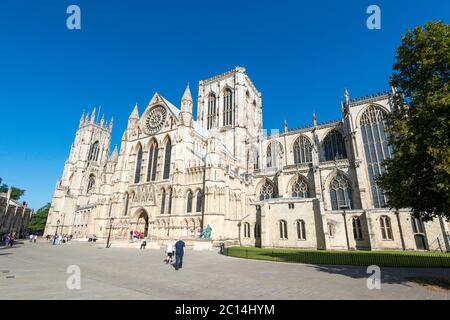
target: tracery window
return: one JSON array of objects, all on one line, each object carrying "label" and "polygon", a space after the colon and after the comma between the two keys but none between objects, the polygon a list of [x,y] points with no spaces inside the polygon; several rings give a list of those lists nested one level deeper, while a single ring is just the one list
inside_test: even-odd
[{"label": "tracery window", "polygon": [[266,167],[269,168],[273,166],[272,149],[272,144],[270,144],[267,146],[266,153]]},{"label": "tracery window", "polygon": [[187,211],[188,213],[192,212],[192,205],[193,199],[193,195],[192,191],[189,191],[187,195]]},{"label": "tracery window", "polygon": [[266,181],[262,186],[260,190],[260,199],[261,201],[273,198],[276,196],[276,191],[273,185],[273,184],[268,181]]},{"label": "tracery window", "polygon": [[352,190],[347,179],[343,175],[338,174],[330,183],[330,196],[331,200],[332,210],[349,209],[353,209]]},{"label": "tracery window", "polygon": [[293,148],[294,158],[294,162],[295,164],[308,163],[312,162],[312,146],[309,140],[309,139],[304,136],[300,136],[295,142]]},{"label": "tracery window", "polygon": [[89,152],[88,159],[88,160],[93,161],[97,161],[98,159],[99,152],[100,146],[99,148],[99,143],[97,140],[91,147]]},{"label": "tracery window", "polygon": [[161,209],[160,213],[163,214],[165,213],[166,197],[166,191],[163,189],[161,197]]},{"label": "tracery window", "polygon": [[150,147],[149,154],[147,172],[147,181],[155,181],[156,179],[157,164],[158,158],[158,144],[156,140],[152,140]]},{"label": "tracery window", "polygon": [[173,195],[172,192],[172,188],[170,188],[169,193],[168,209],[168,214],[171,214],[172,204],[172,199]]},{"label": "tracery window", "polygon": [[165,155],[164,164],[163,175],[163,179],[168,179],[170,175],[171,156],[172,147],[170,139],[168,139],[168,140],[165,147]]},{"label": "tracery window", "polygon": [[223,104],[224,108],[223,115],[223,125],[225,126],[232,125],[234,120],[233,118],[234,116],[232,102],[232,92],[229,88],[224,91],[223,98]]},{"label": "tracery window", "polygon": [[336,159],[347,159],[347,154],[344,140],[341,133],[336,130],[332,130],[326,137],[323,142],[325,157],[325,161],[332,161]]},{"label": "tracery window", "polygon": [[376,183],[376,178],[383,174],[385,169],[382,162],[392,156],[391,148],[388,145],[388,141],[385,129],[385,113],[379,108],[371,105],[363,114],[361,118],[361,130],[367,165],[373,205],[376,208],[381,208],[386,206],[386,198],[382,190]]},{"label": "tracery window", "polygon": [[305,182],[303,178],[299,177],[298,177],[296,181],[293,183],[292,188],[292,197],[301,198],[309,198],[309,192],[307,183]]},{"label": "tracery window", "polygon": [[139,183],[140,182],[141,174],[142,161],[143,153],[141,145],[139,144],[137,153],[136,158],[135,178],[134,181],[135,183]]},{"label": "tracery window", "polygon": [[88,193],[92,191],[93,191],[93,190],[95,186],[95,176],[92,174],[91,174],[88,179],[87,191]]},{"label": "tracery window", "polygon": [[203,195],[201,191],[199,189],[196,194],[196,212],[200,212],[202,211],[203,199]]},{"label": "tracery window", "polygon": [[216,97],[212,92],[208,97],[208,104],[207,125],[207,129],[211,129],[211,128],[216,126],[216,120],[218,116],[218,114],[216,106]]}]

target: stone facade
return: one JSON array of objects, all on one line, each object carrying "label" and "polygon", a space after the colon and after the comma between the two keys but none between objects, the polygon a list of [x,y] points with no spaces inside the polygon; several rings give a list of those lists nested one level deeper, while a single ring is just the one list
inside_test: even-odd
[{"label": "stone facade", "polygon": [[28,225],[31,219],[31,216],[33,213],[32,209],[27,207],[26,203],[20,203],[7,197],[9,196],[5,193],[0,193],[0,235],[11,233],[15,233],[17,237],[22,237],[26,234]]},{"label": "stone facade", "polygon": [[82,116],[61,180],[57,182],[46,228],[46,233],[63,232],[79,237],[97,236],[127,239],[131,230],[140,230],[147,238],[162,242],[173,238],[195,239],[206,225],[212,226],[212,241],[266,247],[289,247],[319,249],[402,249],[449,250],[449,222],[441,220],[425,223],[411,218],[408,210],[395,211],[384,209],[385,196],[373,181],[382,171],[381,161],[392,153],[386,143],[383,116],[392,110],[392,93],[387,92],[351,101],[346,89],[341,105],[342,119],[320,124],[314,115],[312,126],[290,130],[286,122],[282,132],[262,130],[262,97],[242,67],[238,67],[228,72],[199,82],[196,120],[193,116],[193,100],[188,86],[185,91],[179,109],[157,92],[140,115],[137,104],[129,118],[119,149],[110,150],[112,122],[96,121],[96,113]]}]

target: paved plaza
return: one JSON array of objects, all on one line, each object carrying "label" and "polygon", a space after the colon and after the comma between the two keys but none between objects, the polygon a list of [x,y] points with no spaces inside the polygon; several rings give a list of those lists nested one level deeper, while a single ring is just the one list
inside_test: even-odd
[{"label": "paved plaza", "polygon": [[[215,251],[201,252],[188,250],[186,254],[183,269],[175,271],[173,267],[163,263],[164,255],[162,250],[143,250],[128,248],[113,248],[105,249],[101,244],[75,243],[53,246],[44,241],[36,244],[26,242],[11,249],[0,248],[0,299],[448,299],[450,291],[439,287],[425,286],[409,279],[450,278],[450,271],[446,269],[403,269],[381,268],[382,282],[380,290],[369,290],[366,285],[367,279],[366,268],[343,266],[325,266],[254,261],[222,256]],[[66,272],[69,265],[78,265],[81,271],[81,290],[67,290],[66,282],[69,276]]]}]

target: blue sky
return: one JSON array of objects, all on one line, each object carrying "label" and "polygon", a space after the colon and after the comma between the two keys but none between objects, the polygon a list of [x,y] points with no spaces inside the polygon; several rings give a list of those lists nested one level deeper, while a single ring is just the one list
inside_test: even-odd
[{"label": "blue sky", "polygon": [[[267,1],[263,0],[191,1],[92,1],[41,1],[2,0],[0,4],[0,175],[5,183],[27,189],[24,199],[35,209],[50,201],[56,181],[60,178],[82,111],[100,106],[108,119],[114,114],[113,146],[118,144],[135,102],[139,103],[141,113],[156,90],[177,106],[188,81],[196,94],[198,81],[226,71],[236,66],[243,66],[263,96],[263,120],[265,129],[281,128],[286,116],[290,128],[310,123],[313,111],[317,113],[319,122],[339,118],[343,88],[348,87],[352,98],[388,89],[388,80],[401,34],[411,27],[433,20],[450,21],[450,2],[446,0],[413,1],[409,0],[381,1],[337,0],[321,1]],[[71,3],[81,7],[81,30],[71,31],[66,28],[66,9]],[[368,30],[366,8],[372,4],[380,5],[382,14],[382,30]]]}]

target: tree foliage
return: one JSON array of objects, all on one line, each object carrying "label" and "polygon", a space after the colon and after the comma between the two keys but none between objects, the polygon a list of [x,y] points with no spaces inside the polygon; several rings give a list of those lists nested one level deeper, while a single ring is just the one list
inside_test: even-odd
[{"label": "tree foliage", "polygon": [[[25,191],[25,190],[17,188],[13,186],[10,188],[12,189],[11,194],[11,199],[16,200],[18,200],[24,195]],[[8,184],[2,183],[2,180],[0,177],[0,193],[7,193],[9,188]]]},{"label": "tree foliage", "polygon": [[32,217],[28,227],[31,233],[38,233],[40,234],[44,232],[45,227],[47,219],[50,206],[50,203],[47,203],[46,205],[39,209],[38,209],[36,213],[32,215]]},{"label": "tree foliage", "polygon": [[414,216],[427,221],[439,216],[450,218],[450,97],[449,86],[450,44],[450,26],[441,22],[430,22],[423,26],[419,26],[403,35],[401,45],[398,49],[391,84],[397,91],[394,100],[394,110],[388,117],[387,122],[388,130],[390,134],[389,141],[394,151],[394,156],[385,162],[387,172],[377,180],[388,198],[388,205],[393,208],[411,208]]}]

